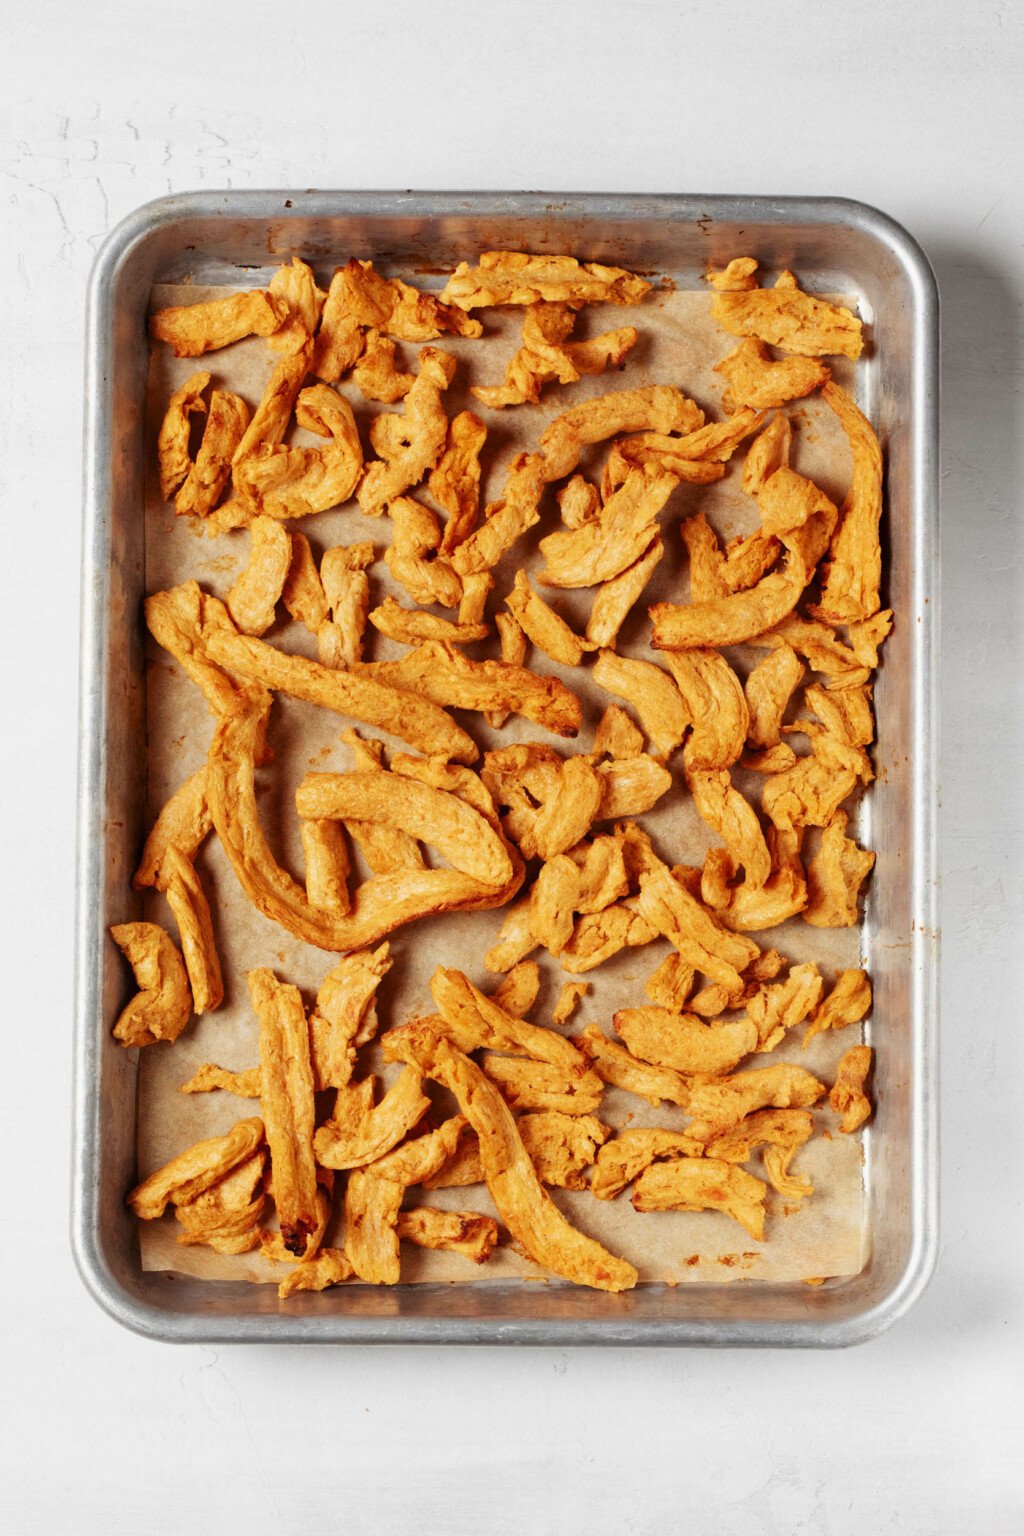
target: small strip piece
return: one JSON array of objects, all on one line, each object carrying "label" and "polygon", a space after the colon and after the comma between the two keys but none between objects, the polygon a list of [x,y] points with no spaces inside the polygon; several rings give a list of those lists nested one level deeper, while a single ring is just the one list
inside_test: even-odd
[{"label": "small strip piece", "polygon": [[192,1013],[192,998],[186,969],[180,953],[166,932],[155,923],[134,922],[112,926],[110,934],[130,964],[139,990],[122,1011],[114,1025],[113,1034],[125,1047],[142,1047],[160,1040],[175,1041],[186,1026]]},{"label": "small strip piece", "polygon": [[749,724],[746,737],[753,746],[764,748],[775,746],[780,743],[782,721],[793,694],[805,676],[805,668],[794,650],[789,645],[780,645],[760,662],[747,677],[744,690],[749,710]]},{"label": "small strip piece", "polygon": [[829,368],[815,358],[794,356],[774,361],[767,347],[755,338],[746,338],[741,345],[716,365],[714,371],[724,376],[728,386],[722,398],[723,408],[730,413],[746,408],[758,410],[779,407],[792,400],[805,397],[830,380]]},{"label": "small strip piece", "polygon": [[336,546],[325,551],[321,561],[320,576],[330,616],[325,615],[316,630],[318,658],[324,666],[344,670],[354,667],[362,658],[362,645],[369,604],[369,582],[366,572],[374,557],[374,545],[367,540],[348,546]]},{"label": "small strip piece", "polygon": [[160,493],[164,500],[169,500],[189,475],[193,466],[189,451],[191,416],[207,412],[203,394],[210,382],[211,375],[207,372],[197,372],[173,393],[168,403],[158,434],[157,453]]},{"label": "small strip piece", "polygon": [[485,405],[494,409],[538,402],[543,386],[549,382],[573,384],[584,375],[600,374],[608,367],[619,366],[636,342],[638,333],[631,327],[624,327],[583,342],[568,342],[576,317],[575,308],[569,303],[541,302],[528,306],[523,322],[522,345],[508,362],[503,385],[473,387],[471,393]]},{"label": "small strip piece", "polygon": [[395,1230],[399,1239],[429,1249],[455,1252],[479,1264],[489,1259],[496,1245],[498,1236],[498,1224],[493,1218],[474,1212],[443,1210],[427,1206],[419,1206],[398,1212]]},{"label": "small strip piece", "polygon": [[678,688],[670,676],[655,663],[620,657],[612,650],[602,650],[593,669],[593,679],[601,687],[633,705],[655,753],[666,759],[681,742],[693,719]]},{"label": "small strip piece", "polygon": [[684,1157],[656,1163],[644,1170],[637,1182],[632,1202],[637,1212],[718,1210],[733,1218],[759,1243],[764,1238],[764,1203],[767,1187],[764,1182],[736,1166],[717,1159]]},{"label": "small strip piece", "polygon": [[173,843],[168,849],[161,865],[161,885],[178,927],[183,956],[191,987],[194,1013],[199,1016],[220,1006],[224,995],[222,973],[214,936],[210,909],[204,890],[194,867]]},{"label": "small strip piece", "polygon": [[357,490],[360,509],[365,515],[379,516],[392,501],[419,482],[438,462],[445,448],[449,424],[441,399],[454,377],[456,358],[434,347],[426,347],[420,353],[418,375],[405,398],[403,414],[384,414],[374,417],[369,439],[380,460],[368,465]]},{"label": "small strip piece", "polygon": [[539,548],[546,562],[538,577],[542,584],[562,588],[595,587],[623,573],[645,554],[657,532],[656,519],[678,483],[676,476],[652,467],[630,470],[623,483],[604,504],[599,513],[576,528],[560,530],[541,539]]},{"label": "small strip piece", "polygon": [[860,969],[851,969],[840,972],[831,991],[818,1008],[812,1018],[811,1024],[804,1037],[803,1048],[819,1033],[860,1022],[868,1013],[872,1004],[872,989],[870,980],[866,972]]},{"label": "small strip piece", "polygon": [[400,1247],[397,1226],[400,1209],[407,1187],[420,1183],[439,1171],[453,1154],[466,1122],[462,1116],[454,1116],[434,1131],[397,1147],[366,1169],[357,1169],[350,1174],[345,1195],[346,1251],[358,1276],[366,1283],[394,1285],[400,1280]]},{"label": "small strip piece", "polygon": [[829,1104],[833,1111],[841,1117],[841,1132],[848,1134],[855,1132],[870,1117],[872,1105],[863,1088],[871,1069],[873,1053],[871,1048],[863,1044],[850,1048],[840,1059],[836,1080],[829,1094]]},{"label": "small strip piece", "polygon": [[757,288],[756,274],[759,262],[753,257],[737,257],[730,260],[724,269],[719,270],[709,269],[704,278],[716,292],[742,292]]},{"label": "small strip piece", "polygon": [[247,564],[227,594],[226,606],[235,624],[242,633],[253,636],[262,636],[274,622],[276,605],[282,594],[292,565],[292,545],[287,531],[274,518],[257,516],[250,525],[250,549]]},{"label": "small strip piece", "polygon": [[580,264],[574,257],[552,255],[536,256],[521,252],[489,251],[481,254],[477,266],[462,262],[449,279],[440,299],[467,312],[479,307],[534,304],[541,301],[579,305],[586,303],[610,302],[629,305],[637,303],[650,291],[650,283],[622,269],[595,263]]},{"label": "small strip piece", "polygon": [[600,1149],[590,1186],[592,1194],[598,1199],[611,1200],[617,1197],[653,1163],[660,1158],[699,1157],[703,1154],[702,1145],[683,1133],[652,1127],[638,1127],[624,1130]]},{"label": "small strip piece", "polygon": [[572,1016],[581,1000],[589,990],[590,984],[579,982],[564,982],[551,1016],[553,1024],[561,1025],[567,1022]]},{"label": "small strip piece", "polygon": [[602,583],[597,589],[586,628],[586,638],[592,647],[613,649],[620,629],[664,554],[664,546],[660,536],[656,534],[646,552],[619,574]]},{"label": "small strip piece", "polygon": [[413,693],[378,678],[364,668],[357,672],[331,669],[302,656],[285,653],[256,638],[220,631],[210,635],[206,647],[210,658],[240,678],[274,689],[393,734],[428,755],[440,755],[464,762],[473,762],[478,754],[475,744],[455,722],[429,698]]},{"label": "small strip piece", "polygon": [[571,667],[579,666],[584,650],[584,644],[567,623],[542,599],[533,591],[525,570],[520,570],[516,575],[513,588],[505,598],[506,605],[529,640],[555,662]]},{"label": "small strip piece", "polygon": [[849,817],[845,811],[838,810],[823,831],[820,848],[807,868],[808,902],[802,914],[804,920],[813,926],[833,928],[855,926],[858,919],[858,899],[861,886],[874,867],[876,857],[873,851],[861,849],[854,840],[845,836]]},{"label": "small strip piece", "polygon": [[374,951],[366,950],[343,957],[325,977],[317,994],[316,1006],[309,1019],[310,1046],[315,1089],[319,1091],[330,1088],[343,1089],[350,1083],[355,1061],[356,1047],[371,1039],[377,1028],[375,997],[381,981],[391,968],[390,947],[385,943]]},{"label": "small strip piece", "polygon": [[326,819],[315,819],[302,822],[301,833],[304,857],[307,894],[311,903],[345,915],[351,909],[351,902],[348,886],[350,863],[343,830],[336,822]]},{"label": "small strip piece", "polygon": [[751,1112],[770,1106],[782,1108],[805,1108],[817,1102],[825,1092],[824,1085],[802,1068],[786,1064],[746,1071],[720,1080],[701,1084],[693,1088],[688,1106],[692,1119],[687,1131],[695,1140],[705,1143],[731,1128]]},{"label": "small strip piece", "polygon": [[588,1188],[584,1170],[593,1165],[598,1149],[611,1132],[592,1115],[575,1116],[550,1111],[523,1115],[517,1123],[520,1136],[541,1182],[549,1187],[579,1190]]},{"label": "small strip piece", "polygon": [[170,846],[174,843],[188,860],[192,861],[212,826],[206,799],[206,769],[205,764],[180,785],[161,810],[148,835],[132,883],[136,890],[160,885],[163,862]]},{"label": "small strip piece", "polygon": [[415,381],[415,375],[401,372],[396,365],[396,350],[394,341],[382,336],[376,329],[371,329],[366,336],[365,348],[353,371],[352,382],[366,400],[393,405],[406,396]]},{"label": "small strip piece", "polygon": [[333,1121],[326,1122],[316,1130],[313,1144],[317,1161],[323,1166],[337,1170],[365,1167],[391,1151],[420,1121],[431,1103],[423,1093],[420,1073],[407,1066],[378,1105],[368,1110],[354,1128],[336,1125]]},{"label": "small strip piece", "polygon": [[281,596],[287,611],[292,619],[303,624],[315,637],[321,625],[327,621],[330,610],[322,579],[316,565],[308,538],[300,532],[291,532],[289,536],[291,547],[291,560]]},{"label": "small strip piece", "polygon": [[239,1121],[224,1135],[197,1142],[150,1175],[130,1192],[126,1202],[141,1220],[156,1220],[163,1215],[168,1203],[185,1204],[203,1194],[236,1167],[252,1156],[264,1140],[264,1123],[256,1117]]},{"label": "small strip piece", "polygon": [[855,360],[860,357],[863,347],[862,324],[850,311],[809,295],[794,287],[776,285],[773,289],[755,289],[744,292],[720,292],[715,294],[711,308],[712,317],[730,334],[740,337],[754,337],[785,352],[815,357],[838,354]]},{"label": "small strip piece", "polygon": [[664,1101],[684,1107],[689,1103],[691,1086],[687,1079],[672,1069],[654,1066],[635,1057],[626,1048],[607,1038],[596,1024],[581,1031],[575,1042],[590,1058],[598,1075],[605,1082],[644,1099],[656,1108]]},{"label": "small strip piece", "polygon": [[691,1015],[673,1013],[666,1009],[650,1006],[619,1010],[613,1017],[613,1026],[632,1054],[656,1066],[668,1067],[684,1075],[705,1074],[717,1075],[732,1069],[757,1046],[757,1029],[748,1019],[712,1026]]},{"label": "small strip piece", "polygon": [[175,357],[196,357],[231,344],[251,335],[269,336],[288,319],[288,303],[266,290],[255,289],[196,304],[164,308],[149,315],[149,331],[153,337],[170,345]]},{"label": "small strip piece", "polygon": [[462,411],[449,422],[444,450],[428,480],[428,489],[436,501],[449,514],[440,546],[440,553],[448,557],[470,534],[477,520],[481,477],[480,455],[487,437],[487,430],[481,419],[472,412]]},{"label": "small strip piece", "polygon": [[664,866],[643,876],[640,883],[639,910],[655,930],[669,939],[689,965],[734,992],[742,989],[741,972],[758,957],[760,950],[752,941],[723,928],[713,913],[687,891]]},{"label": "small strip piece", "polygon": [[882,513],[882,453],[875,431],[847,392],[835,384],[828,384],[823,391],[823,399],[842,424],[849,440],[853,459],[851,485],[840,512],[840,523],[830,549],[820,601],[810,609],[814,616],[832,623],[849,623],[871,619],[880,609],[881,557],[879,526]]},{"label": "small strip piece", "polygon": [[[556,677],[539,675],[528,669],[496,660],[472,661],[444,642],[426,642],[398,661],[365,664],[358,675],[384,683],[426,703],[487,713],[498,711],[519,714],[557,734],[571,738],[578,733],[582,719],[582,707],[578,698]],[[475,749],[472,756],[448,750],[447,754],[463,762],[474,761]],[[421,748],[428,755],[446,750]]]}]

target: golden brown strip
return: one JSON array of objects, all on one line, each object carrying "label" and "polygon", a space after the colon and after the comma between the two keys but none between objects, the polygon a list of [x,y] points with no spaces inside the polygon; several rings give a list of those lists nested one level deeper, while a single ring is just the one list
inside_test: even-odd
[{"label": "golden brown strip", "polygon": [[270,1155],[273,1193],[283,1242],[289,1253],[304,1255],[308,1239],[319,1224],[316,1169],[313,1153],[315,1110],[308,1028],[300,994],[296,987],[280,983],[269,969],[257,969],[246,973],[250,994],[258,1019],[261,1081],[261,1107]]},{"label": "golden brown strip", "polygon": [[154,312],[149,318],[149,329],[152,336],[169,344],[176,357],[195,357],[238,341],[250,335],[269,336],[288,319],[288,306],[282,299],[265,290],[254,289],[195,304],[169,307]]},{"label": "golden brown strip", "polygon": [[111,936],[131,965],[138,992],[120,1013],[113,1029],[114,1036],[126,1047],[141,1047],[161,1040],[174,1041],[181,1033],[192,1014],[192,998],[186,969],[180,953],[164,930],[154,923],[135,922],[116,925],[110,929]]},{"label": "golden brown strip", "polygon": [[497,1242],[499,1224],[492,1218],[478,1213],[443,1210],[427,1206],[418,1206],[398,1213],[396,1231],[398,1238],[424,1248],[455,1252],[478,1263],[484,1263],[489,1259]]},{"label": "golden brown strip", "polygon": [[713,1158],[679,1158],[653,1164],[642,1172],[637,1182],[632,1202],[637,1212],[718,1210],[733,1218],[759,1243],[764,1238],[764,1217],[765,1183],[736,1166]]},{"label": "golden brown strip", "polygon": [[176,845],[187,859],[192,861],[212,826],[206,798],[206,769],[205,764],[182,783],[161,810],[148,835],[132,882],[136,890],[159,885],[161,866],[171,844]]},{"label": "golden brown strip", "polygon": [[355,1128],[339,1127],[329,1120],[316,1130],[313,1144],[318,1162],[323,1166],[338,1170],[364,1167],[391,1151],[422,1118],[430,1103],[423,1091],[419,1072],[406,1067],[378,1105],[367,1112]]},{"label": "golden brown strip", "polygon": [[686,1107],[690,1097],[690,1084],[682,1075],[669,1068],[654,1066],[638,1059],[622,1046],[606,1037],[597,1025],[590,1025],[576,1037],[576,1043],[589,1055],[599,1076],[606,1082],[644,1099],[657,1108],[663,1100]]},{"label": "golden brown strip", "polygon": [[182,950],[192,992],[194,1013],[199,1016],[220,1006],[224,995],[222,973],[214,936],[211,915],[204,889],[194,867],[173,843],[168,849],[161,865],[161,885],[178,927]]},{"label": "golden brown strip", "polygon": [[848,1134],[855,1132],[870,1117],[872,1105],[863,1088],[871,1069],[873,1053],[870,1047],[859,1044],[845,1052],[839,1063],[836,1080],[829,1094],[829,1104],[833,1111],[841,1117],[841,1132]]},{"label": "golden brown strip", "polygon": [[187,1203],[208,1190],[234,1168],[252,1156],[264,1140],[263,1121],[256,1117],[238,1121],[226,1135],[199,1141],[150,1175],[130,1192],[126,1202],[141,1220],[150,1220],[162,1217],[168,1203]]},{"label": "golden brown strip", "polygon": [[466,1055],[424,1028],[405,1040],[406,1059],[454,1093],[462,1111],[480,1139],[481,1158],[488,1188],[500,1215],[513,1236],[537,1263],[573,1282],[614,1292],[635,1286],[638,1275],[631,1263],[615,1257],[569,1224],[552,1203],[540,1183],[509,1110],[497,1089]]},{"label": "golden brown strip", "polygon": [[338,671],[298,655],[289,654],[255,638],[218,631],[210,635],[206,646],[210,657],[234,675],[387,731],[429,755],[436,754],[467,762],[475,761],[478,749],[464,731],[428,697],[414,695],[367,670],[356,672]]}]

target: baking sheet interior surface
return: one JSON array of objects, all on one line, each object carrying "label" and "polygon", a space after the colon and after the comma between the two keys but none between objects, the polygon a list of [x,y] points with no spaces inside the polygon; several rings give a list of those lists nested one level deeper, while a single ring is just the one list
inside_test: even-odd
[{"label": "baking sheet interior surface", "polygon": [[[612,1203],[556,1189],[551,1195],[574,1223],[637,1265],[642,1283],[715,1284],[740,1280],[791,1282],[858,1275],[870,1248],[861,1138],[840,1136],[834,1115],[818,1108],[815,1137],[798,1153],[793,1170],[812,1179],[816,1193],[798,1206],[769,1190],[765,1243],[757,1244],[731,1219],[714,1213],[637,1215],[625,1195]],[[245,898],[214,836],[199,854],[198,866],[211,900],[227,989],[223,1008],[192,1022],[173,1047],[156,1046],[141,1052],[138,1087],[138,1170],[146,1174],[197,1138],[221,1132],[256,1107],[226,1094],[182,1095],[178,1090],[203,1060],[240,1070],[257,1064],[257,1028],[243,978],[250,967],[268,965],[311,997],[333,961],[260,915]],[[642,334],[623,371],[544,391],[541,404],[500,412],[484,410],[468,393],[469,384],[498,382],[520,338],[521,310],[487,310],[482,342],[446,337],[436,344],[458,356],[460,367],[444,402],[448,415],[473,407],[489,427],[481,505],[497,496],[508,460],[536,442],[549,419],[585,395],[656,383],[676,383],[719,420],[722,380],[710,370],[736,343],[710,320],[708,290],[690,291],[680,284],[658,289],[636,310],[593,305],[581,312],[579,335],[593,334],[628,319]],[[222,598],[246,560],[249,540],[244,530],[208,539],[160,498],[155,472],[155,435],[169,395],[198,365],[160,346],[151,355],[146,422],[145,590],[150,593],[191,577]],[[270,725],[275,767],[262,775],[261,816],[280,861],[301,881],[303,865],[293,800],[296,783],[309,769],[342,771],[351,765],[338,717],[278,694]],[[390,940],[395,963],[379,994],[382,1028],[432,1010],[427,982],[438,961],[458,966],[487,991],[498,981],[482,965],[504,916],[502,910],[419,922],[398,930]],[[214,724],[200,695],[171,660],[150,642],[146,657],[149,816],[204,759]],[[620,652],[648,657],[646,606],[660,599],[686,600],[686,564],[677,524],[699,506],[724,537],[752,530],[757,509],[739,488],[740,453],[724,480],[713,486],[678,486],[662,518],[667,553],[620,635]],[[271,1281],[283,1272],[257,1255],[229,1258],[176,1244],[177,1224],[169,1217],[140,1227],[143,1269],[216,1279]],[[842,431],[822,401],[813,399],[788,407],[796,429],[793,465],[840,502],[848,484],[849,452]],[[669,950],[664,940],[622,954],[586,976],[591,988],[567,1028],[571,1034],[593,1022],[607,1029],[615,1009],[644,1002],[643,982]],[[864,931],[814,929],[800,920],[754,937],[795,961],[816,959],[827,980],[840,968],[873,963]],[[335,544],[371,539],[379,556],[371,571],[371,603],[406,598],[379,558],[389,537],[389,520],[363,517],[355,504],[299,522],[318,555]],[[441,1281],[486,1286],[515,1276],[541,1279],[540,1270],[505,1247],[486,1266],[402,1244],[402,1283]],[[642,821],[669,862],[699,863],[713,837],[693,809],[676,762],[674,791]],[[255,403],[274,360],[263,341],[251,339],[204,359],[215,380]],[[831,1084],[839,1057],[859,1036],[850,1028],[821,1035],[802,1053],[799,1029],[767,1061],[792,1060]],[[569,750],[588,751],[599,715],[612,698],[594,685],[587,665],[567,672],[534,649],[527,665],[562,677],[584,700],[584,727]],[[683,1128],[686,1116],[608,1088],[598,1116],[611,1127],[652,1124]],[[543,521],[499,565],[489,611],[494,612],[520,566],[537,569],[537,541],[554,527],[558,512],[549,496]],[[219,286],[157,285],[152,307],[201,300],[231,287],[254,286],[269,273],[235,271]],[[459,715],[483,749],[519,740],[558,741],[516,716],[497,734],[477,715]],[[540,950],[542,989],[531,1017],[547,1024],[565,973]],[[430,1203],[494,1213],[483,1186],[429,1192]],[[311,635],[282,616],[266,638],[282,648],[316,654]],[[554,605],[578,632],[585,627],[591,592],[559,592]],[[830,358],[834,375],[870,408],[868,369]],[[354,1307],[351,1284],[301,1303],[336,1310]],[[403,651],[367,626],[367,659],[387,659]],[[364,439],[372,408],[343,380]],[[169,925],[163,897],[147,892],[142,916]],[[744,673],[759,654],[734,647],[727,653]],[[886,847],[880,846],[873,882],[888,882]],[[494,640],[466,648],[477,658],[498,654]],[[404,367],[414,366],[416,347],[399,344]],[[421,272],[384,270],[430,287]],[[863,806],[858,835],[870,841]],[[800,270],[800,280],[813,289],[814,274]],[[581,467],[593,475],[599,454]],[[315,442],[297,429],[291,440]],[[877,1073],[884,1090],[884,1053]]]}]

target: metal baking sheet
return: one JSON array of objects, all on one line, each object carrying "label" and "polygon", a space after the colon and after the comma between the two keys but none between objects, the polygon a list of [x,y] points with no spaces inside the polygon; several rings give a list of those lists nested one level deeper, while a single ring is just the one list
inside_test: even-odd
[{"label": "metal baking sheet", "polygon": [[[83,609],[74,1244],[80,1270],[93,1294],[120,1322],[167,1339],[236,1340],[839,1344],[870,1336],[901,1313],[927,1281],[935,1245],[934,1046],[937,939],[934,924],[934,713],[931,700],[936,548],[936,295],[928,263],[902,230],[863,205],[825,200],[239,193],[166,199],[140,210],[112,235],[96,264],[90,306]],[[258,270],[300,253],[327,270],[350,255],[372,256],[388,270],[436,271],[492,245],[559,250],[651,271],[695,288],[707,263],[752,248],[769,267],[794,266],[810,288],[855,293],[874,341],[857,383],[888,455],[889,600],[898,616],[876,689],[879,781],[871,793],[871,843],[880,851],[867,912],[865,945],[876,989],[871,1041],[878,1054],[878,1107],[866,1137],[867,1262],[859,1274],[818,1287],[737,1280],[731,1284],[648,1285],[621,1297],[545,1285],[347,1287],[279,1304],[273,1289],[142,1271],[137,1234],[122,1199],[135,1174],[135,1064],[108,1036],[123,982],[105,941],[106,927],[133,909],[128,880],[145,821],[145,710],[139,606],[143,592],[143,432],[141,411],[148,357],[143,316],[155,282],[250,283]]]}]

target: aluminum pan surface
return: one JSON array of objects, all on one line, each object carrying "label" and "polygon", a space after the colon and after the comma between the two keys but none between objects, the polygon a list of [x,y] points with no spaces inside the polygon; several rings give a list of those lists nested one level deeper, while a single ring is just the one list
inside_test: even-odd
[{"label": "aluminum pan surface", "polygon": [[[838,1345],[870,1337],[905,1312],[929,1279],[936,1245],[936,784],[933,650],[937,621],[937,294],[928,263],[902,228],[865,205],[837,200],[669,196],[244,192],[175,196],[141,208],[112,233],[97,260],[90,291],[87,348],[76,994],[76,1062],[72,1234],[77,1264],[91,1293],[116,1320],[149,1336],[178,1341],[646,1343]],[[359,1288],[294,1298],[285,1311],[266,1287],[209,1285],[141,1272],[122,1193],[134,1171],[134,1065],[110,1041],[108,1026],[119,984],[104,956],[108,911],[123,913],[131,860],[142,830],[144,757],[110,747],[144,739],[138,604],[143,591],[140,529],[117,511],[141,503],[142,387],[146,358],[142,320],[151,282],[275,264],[294,253],[328,261],[340,254],[374,254],[397,265],[444,266],[491,244],[550,247],[694,279],[708,261],[734,255],[742,242],[772,266],[795,265],[811,286],[833,284],[858,291],[880,343],[864,377],[868,405],[889,446],[890,594],[899,618],[878,685],[880,781],[873,802],[875,838],[894,850],[899,878],[876,884],[867,910],[871,956],[886,1033],[873,1041],[890,1055],[879,1074],[884,1088],[867,1142],[872,1258],[862,1274],[840,1286],[813,1288],[748,1284],[647,1288],[617,1298],[554,1286]]]}]

